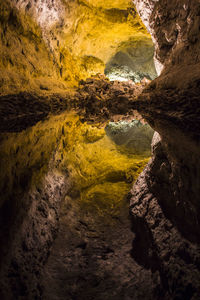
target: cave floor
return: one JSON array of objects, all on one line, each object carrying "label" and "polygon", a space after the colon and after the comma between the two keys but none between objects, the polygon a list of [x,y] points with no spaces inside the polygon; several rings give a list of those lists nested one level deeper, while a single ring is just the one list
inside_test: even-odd
[{"label": "cave floor", "polygon": [[42,282],[43,288],[43,295],[42,299],[78,299],[82,300],[97,299],[128,299],[153,299],[153,288],[152,275],[150,270],[146,270],[135,262],[131,255],[132,242],[134,235],[131,229],[130,219],[128,213],[128,200],[124,198],[124,204],[119,215],[117,217],[110,214],[100,214],[93,211],[82,209],[79,200],[68,197],[63,202],[61,209],[60,224],[58,235],[52,247],[50,255],[44,269]]}]

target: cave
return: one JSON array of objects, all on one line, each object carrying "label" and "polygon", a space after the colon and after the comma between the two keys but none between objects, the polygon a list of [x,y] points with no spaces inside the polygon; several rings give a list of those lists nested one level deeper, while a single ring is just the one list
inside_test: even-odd
[{"label": "cave", "polygon": [[200,294],[200,116],[200,2],[195,0],[0,0],[0,211],[0,300],[24,299],[59,300],[200,300]]}]

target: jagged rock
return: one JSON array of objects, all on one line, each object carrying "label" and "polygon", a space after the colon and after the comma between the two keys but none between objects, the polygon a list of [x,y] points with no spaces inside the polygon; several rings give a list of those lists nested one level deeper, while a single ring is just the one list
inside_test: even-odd
[{"label": "jagged rock", "polygon": [[[130,209],[132,218],[133,230],[136,235],[133,243],[132,254],[134,259],[140,264],[149,269],[154,273],[159,273],[158,285],[154,286],[155,299],[198,299],[200,291],[200,274],[199,270],[200,252],[200,247],[192,242],[191,243],[189,234],[183,237],[181,228],[174,225],[178,216],[178,212],[173,216],[173,209],[166,211],[165,207],[166,203],[160,202],[161,197],[157,197],[157,189],[160,189],[160,194],[164,198],[169,195],[166,188],[169,186],[170,168],[166,155],[161,143],[158,133],[155,132],[152,145],[153,151],[153,158],[135,183],[131,192]],[[155,181],[159,175],[160,180],[158,184]],[[185,221],[182,217],[182,227]]]},{"label": "jagged rock", "polygon": [[[200,75],[198,67],[199,63],[199,58],[197,54],[199,47],[199,38],[196,31],[196,26],[199,21],[197,14],[200,5],[195,1],[177,1],[173,2],[161,1],[135,1],[142,17],[153,36],[156,44],[156,58],[164,67],[161,75],[148,86],[137,98],[139,112],[159,134],[155,134],[153,141],[153,158],[138,179],[132,190],[131,206],[130,206],[134,231],[136,235],[133,245],[133,257],[141,264],[155,272],[159,272],[160,284],[155,287],[155,298],[162,299],[198,299],[200,291],[199,281],[199,263],[200,251],[199,247],[200,239],[199,230],[200,214],[199,197],[200,193],[199,184],[199,150],[199,113],[200,109],[199,100],[199,81]],[[188,34],[191,30],[193,38]],[[193,65],[192,72],[189,64]]]},{"label": "jagged rock", "polygon": [[[38,188],[34,188],[31,192],[25,194],[21,202],[21,209],[17,211],[18,215],[14,218],[14,208],[6,212],[6,207],[2,207],[0,219],[2,229],[0,240],[5,242],[1,244],[1,257],[0,261],[1,269],[0,274],[1,280],[0,295],[1,299],[15,299],[22,298],[26,299],[41,298],[42,291],[41,280],[41,272],[48,257],[51,246],[57,234],[59,226],[60,203],[63,196],[69,188],[70,184],[68,180],[63,176],[59,175],[54,171],[50,171],[43,180],[42,185],[42,189]],[[6,218],[12,219],[13,224],[12,228],[4,228],[8,225]],[[6,235],[9,229],[9,236]],[[8,254],[8,248],[10,249]]]},{"label": "jagged rock", "polygon": [[134,111],[136,105],[134,104],[138,96],[142,91],[147,84],[149,80],[143,79],[140,84],[135,84],[131,81],[126,82],[114,81],[109,81],[104,75],[99,75],[85,81],[81,81],[80,86],[75,96],[75,105],[80,111],[79,113],[85,121],[98,122],[104,123],[108,120],[122,120],[131,119],[137,118],[142,120],[141,116],[139,116],[138,112]]}]

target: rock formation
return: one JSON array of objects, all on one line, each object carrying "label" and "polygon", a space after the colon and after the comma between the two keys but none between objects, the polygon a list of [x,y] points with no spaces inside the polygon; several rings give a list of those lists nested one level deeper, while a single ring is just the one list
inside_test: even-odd
[{"label": "rock formation", "polygon": [[[133,195],[131,203],[131,210],[133,218],[133,223],[138,232],[135,240],[137,251],[133,248],[134,256],[155,272],[159,271],[162,287],[160,297],[170,299],[198,299],[199,291],[199,265],[198,261],[199,253],[199,179],[199,90],[198,83],[199,73],[198,68],[199,60],[198,56],[199,42],[198,16],[199,6],[195,1],[176,1],[169,3],[165,1],[135,1],[143,20],[153,35],[156,47],[156,58],[163,67],[161,75],[148,86],[138,99],[143,104],[137,108],[142,115],[160,135],[156,134],[153,144],[153,159],[139,178],[132,191]],[[149,242],[145,251],[141,255],[140,247],[144,245],[144,241],[141,237],[141,225],[143,228],[145,237]],[[142,255],[146,256],[144,261]]]}]

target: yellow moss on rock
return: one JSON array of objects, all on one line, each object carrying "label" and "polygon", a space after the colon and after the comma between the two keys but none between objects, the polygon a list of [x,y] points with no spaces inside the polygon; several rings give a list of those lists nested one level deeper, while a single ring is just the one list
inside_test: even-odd
[{"label": "yellow moss on rock", "polygon": [[86,55],[95,57],[101,60],[105,63],[109,60],[111,56],[115,54],[116,49],[120,43],[127,40],[131,37],[139,35],[146,37],[150,37],[140,19],[138,15],[134,12],[134,8],[133,4],[129,4],[129,9],[125,10],[118,9],[106,10],[108,9],[93,8],[79,4],[81,5],[78,5],[70,22],[70,27],[62,31],[63,46],[67,48],[71,48],[72,53],[76,56],[82,57]]},{"label": "yellow moss on rock", "polygon": [[79,79],[84,79],[95,74],[104,72],[105,65],[117,51],[119,46],[124,42],[129,41],[130,38],[134,38],[135,41],[143,39],[150,39],[150,35],[149,35],[135,10],[135,8],[132,1],[118,0],[120,1],[92,1],[75,1],[70,7],[68,11],[70,11],[69,15],[64,20],[64,24],[66,21],[66,26],[55,28],[55,35],[59,40],[60,47],[57,51],[61,53],[61,66],[63,75],[63,79],[69,82],[72,80],[75,85]]}]

